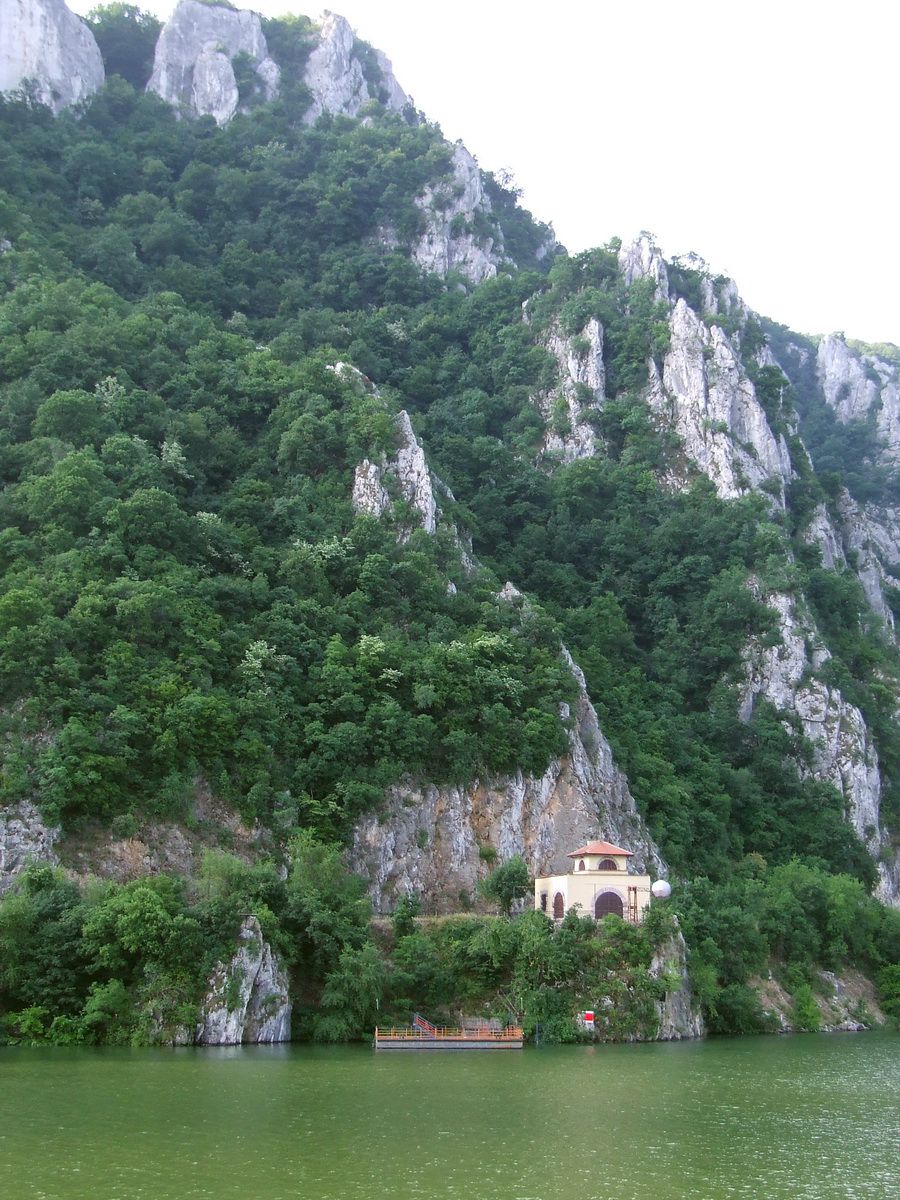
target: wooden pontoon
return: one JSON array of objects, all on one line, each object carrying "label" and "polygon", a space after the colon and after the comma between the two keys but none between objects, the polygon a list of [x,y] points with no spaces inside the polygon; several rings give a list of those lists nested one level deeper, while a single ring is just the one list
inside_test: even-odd
[{"label": "wooden pontoon", "polygon": [[487,1024],[468,1027],[436,1027],[419,1014],[415,1014],[410,1026],[383,1028],[375,1027],[374,1044],[375,1050],[474,1050],[521,1049],[523,1045],[523,1030],[519,1027],[493,1028]]}]

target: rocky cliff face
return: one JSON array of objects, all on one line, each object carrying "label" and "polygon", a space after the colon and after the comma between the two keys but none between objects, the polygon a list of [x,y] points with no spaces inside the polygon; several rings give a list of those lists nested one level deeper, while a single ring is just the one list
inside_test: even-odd
[{"label": "rocky cliff face", "polygon": [[390,911],[400,895],[418,894],[430,912],[452,912],[473,898],[478,881],[488,873],[484,854],[503,860],[520,854],[535,874],[568,870],[567,852],[598,833],[633,850],[633,870],[663,876],[667,871],[633,800],[624,776],[615,766],[610,747],[602,732],[579,667],[563,652],[578,685],[578,696],[571,713],[566,706],[563,716],[572,720],[568,755],[552,761],[541,778],[521,774],[478,781],[464,789],[409,781],[390,789],[384,810],[357,823],[348,859],[352,868],[370,881],[370,893],[376,912]]},{"label": "rocky cliff face", "polygon": [[900,461],[900,364],[889,361],[875,354],[862,353],[850,348],[841,334],[833,334],[823,338],[819,344],[816,365],[817,375],[825,400],[842,422],[873,417],[883,446],[882,457],[893,463]]},{"label": "rocky cliff face", "polygon": [[547,347],[556,360],[559,378],[559,388],[539,394],[534,400],[547,425],[547,430],[543,440],[542,453],[549,460],[565,464],[576,460],[593,456],[597,450],[598,438],[591,418],[602,409],[605,385],[605,369],[603,359],[603,329],[597,318],[592,318],[578,336],[572,338],[564,334],[557,323],[552,326],[547,337]]},{"label": "rocky cliff face", "polygon": [[83,101],[103,86],[105,75],[101,55],[93,35],[86,25],[66,7],[62,0],[0,0],[0,92],[7,93],[32,86],[37,100],[57,112]]},{"label": "rocky cliff face", "polygon": [[[886,1017],[879,1006],[875,989],[872,983],[857,970],[847,969],[838,974],[828,971],[816,971],[818,982],[814,985],[813,998],[819,1011],[822,1032],[858,1032],[887,1025]],[[794,999],[770,973],[766,978],[751,979],[749,983],[757,994],[763,1011],[777,1032],[787,1033],[800,1031],[794,1012]]]},{"label": "rocky cliff face", "polygon": [[238,938],[238,947],[228,963],[219,963],[211,975],[194,1038],[198,1045],[232,1045],[290,1041],[291,1005],[286,974],[269,944],[265,941],[257,918],[250,916],[243,921]]},{"label": "rocky cliff face", "polygon": [[[188,116],[212,115],[219,125],[229,122],[242,105],[233,63],[236,55],[248,55],[255,73],[258,97],[267,101],[278,94],[281,70],[269,56],[259,17],[254,13],[206,4],[198,0],[182,0],[160,33],[149,88]],[[495,275],[504,254],[501,235],[490,221],[491,208],[476,161],[460,142],[454,147],[449,177],[426,188],[415,201],[422,213],[423,229],[408,248],[414,260],[425,270],[445,276],[453,272],[474,283]],[[394,76],[390,61],[380,52],[374,52],[375,71],[366,65],[351,26],[343,17],[329,12],[324,19],[304,69],[303,82],[311,93],[311,102],[302,119],[310,125],[325,113],[355,117],[373,100],[394,111],[404,111],[411,102]],[[387,247],[398,245],[394,230],[383,229],[380,238]]]},{"label": "rocky cliff face", "polygon": [[356,116],[364,105],[375,98],[390,109],[401,112],[409,103],[409,99],[395,78],[389,61],[380,51],[375,54],[381,78],[378,84],[368,84],[361,60],[358,55],[356,38],[348,22],[338,14],[328,13],[321,26],[318,43],[310,55],[304,74],[304,82],[312,94],[312,102],[304,117],[305,123],[312,124],[324,113]]},{"label": "rocky cliff face", "polygon": [[26,867],[31,863],[57,865],[58,861],[55,846],[60,834],[59,827],[47,826],[36,806],[30,801],[25,800],[6,808],[0,808],[0,895],[7,891]]},{"label": "rocky cliff face", "polygon": [[658,300],[669,300],[668,273],[661,253],[649,234],[642,233],[630,243],[622,244],[618,255],[619,267],[625,282],[629,286],[642,279],[651,278],[655,284],[655,295]]},{"label": "rocky cliff face", "polygon": [[451,178],[427,188],[415,202],[424,215],[425,230],[411,248],[413,258],[424,270],[434,272],[444,277],[452,272],[463,276],[473,284],[496,275],[498,265],[504,257],[502,239],[498,229],[489,234],[479,231],[479,226],[491,212],[491,203],[485,192],[480,170],[474,158],[460,142],[454,147]]},{"label": "rocky cliff face", "polygon": [[837,688],[830,687],[815,676],[832,657],[809,619],[803,617],[794,598],[785,594],[772,594],[765,601],[777,615],[781,642],[775,647],[751,646],[747,657],[747,679],[743,691],[741,716],[749,720],[757,697],[764,697],[780,710],[795,714],[813,747],[812,776],[832,784],[844,797],[847,817],[859,837],[877,861],[880,880],[878,895],[886,903],[900,903],[900,858],[891,850],[890,839],[880,824],[881,781],[877,754],[861,711],[845,699]]},{"label": "rocky cliff face", "polygon": [[268,100],[277,94],[280,70],[269,56],[259,17],[255,13],[210,5],[196,0],[181,0],[162,30],[156,46],[153,73],[146,87],[188,116],[211,115],[219,125],[226,124],[239,109],[240,97],[233,61],[239,55],[247,55],[252,63],[261,96]]},{"label": "rocky cliff face", "polygon": [[[280,68],[269,55],[260,19],[254,12],[207,4],[197,0],[181,0],[160,34],[156,49],[153,75],[147,87],[189,116],[212,115],[219,125],[229,122],[242,105],[232,60],[239,55],[248,55],[255,75],[257,98],[272,100],[279,92]],[[303,117],[305,124],[312,124],[324,113],[357,116],[365,104],[375,99],[397,112],[408,106],[408,98],[395,78],[388,58],[376,51],[378,82],[368,80],[352,28],[343,17],[329,12],[324,19],[304,69],[303,82],[311,92],[311,103]]]},{"label": "rocky cliff face", "polygon": [[657,418],[679,434],[687,460],[711,479],[721,497],[728,499],[744,495],[770,480],[777,486],[777,499],[783,505],[785,484],[791,477],[790,455],[784,437],[775,437],[736,348],[719,324],[707,325],[681,298],[675,303],[669,318],[670,344],[661,369],[651,361],[648,401]]},{"label": "rocky cliff face", "polygon": [[656,1041],[668,1041],[704,1037],[706,1030],[702,1015],[695,1010],[688,976],[686,944],[680,930],[676,929],[672,936],[655,951],[650,968],[652,978],[665,978],[669,984],[663,1000],[656,1005],[659,1019],[659,1024]]},{"label": "rocky cliff face", "polygon": [[[878,459],[882,466],[894,468],[900,465],[900,365],[874,354],[863,353],[848,346],[842,335],[834,334],[821,339],[816,356],[816,377],[823,398],[841,422],[874,421],[880,444]],[[862,505],[844,492],[837,504],[836,525],[846,557],[851,560],[871,607],[891,632],[894,628],[894,617],[885,597],[885,588],[895,585],[894,574],[900,566],[900,510],[868,501]]]},{"label": "rocky cliff face", "polygon": [[354,510],[380,517],[391,508],[392,502],[385,482],[393,481],[401,499],[409,505],[415,520],[429,533],[435,532],[440,511],[424,453],[414,434],[408,414],[402,410],[395,419],[396,450],[378,463],[365,459],[356,467],[352,497]]}]

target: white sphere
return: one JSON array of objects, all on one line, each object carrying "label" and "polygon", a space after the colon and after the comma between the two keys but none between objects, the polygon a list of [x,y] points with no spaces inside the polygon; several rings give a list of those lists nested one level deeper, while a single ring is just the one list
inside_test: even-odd
[{"label": "white sphere", "polygon": [[658,899],[665,899],[671,896],[672,889],[670,883],[665,880],[661,879],[654,882],[651,887],[651,892],[654,897]]}]

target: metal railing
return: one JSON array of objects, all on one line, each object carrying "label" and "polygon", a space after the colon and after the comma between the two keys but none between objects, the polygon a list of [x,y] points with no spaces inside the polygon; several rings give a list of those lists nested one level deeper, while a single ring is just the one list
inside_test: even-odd
[{"label": "metal railing", "polygon": [[521,1027],[510,1027],[500,1030],[492,1029],[488,1026],[468,1028],[456,1027],[432,1027],[428,1032],[414,1025],[401,1027],[375,1028],[375,1040],[420,1040],[429,1039],[448,1041],[517,1041],[523,1039],[523,1031]]}]

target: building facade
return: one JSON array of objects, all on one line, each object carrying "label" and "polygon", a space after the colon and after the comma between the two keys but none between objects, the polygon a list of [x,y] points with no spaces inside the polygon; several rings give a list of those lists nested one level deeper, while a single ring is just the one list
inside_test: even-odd
[{"label": "building facade", "polygon": [[628,860],[633,856],[630,851],[603,841],[593,841],[568,854],[573,866],[568,874],[535,878],[535,908],[556,920],[561,920],[572,907],[580,915],[599,919],[613,913],[632,923],[641,923],[651,899],[651,880],[649,875],[628,874]]}]

